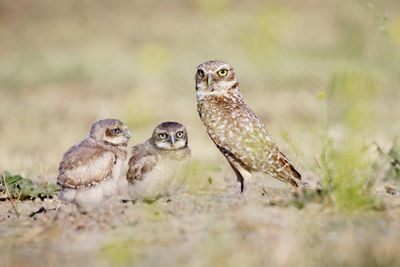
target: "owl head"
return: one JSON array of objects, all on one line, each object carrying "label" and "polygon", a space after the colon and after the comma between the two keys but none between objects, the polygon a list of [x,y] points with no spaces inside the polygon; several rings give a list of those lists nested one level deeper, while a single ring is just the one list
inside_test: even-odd
[{"label": "owl head", "polygon": [[198,66],[197,71],[195,76],[196,86],[196,91],[198,95],[211,94],[223,94],[230,90],[234,90],[238,88],[238,83],[234,69],[227,63],[222,61],[216,60],[208,61]]},{"label": "owl head", "polygon": [[160,124],[154,129],[150,142],[157,148],[163,150],[176,150],[186,148],[188,144],[188,138],[186,128],[181,124],[177,122],[173,122],[167,121],[169,122],[164,122]]},{"label": "owl head", "polygon": [[105,143],[118,146],[127,146],[129,139],[132,135],[128,128],[120,120],[114,119],[105,119],[94,122],[90,131],[89,137],[97,141],[105,142]]}]

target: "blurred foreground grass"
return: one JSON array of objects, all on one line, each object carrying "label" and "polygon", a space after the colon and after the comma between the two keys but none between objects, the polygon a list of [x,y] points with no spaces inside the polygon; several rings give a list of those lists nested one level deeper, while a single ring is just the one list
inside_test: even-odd
[{"label": "blurred foreground grass", "polygon": [[[398,183],[396,145],[392,142],[400,129],[399,113],[400,79],[399,6],[395,0],[373,1],[260,1],[244,2],[229,0],[151,1],[38,1],[0,1],[0,169],[30,177],[37,177],[35,182],[54,182],[59,161],[66,149],[86,136],[93,121],[108,117],[121,118],[134,133],[130,145],[147,140],[156,124],[168,120],[179,121],[187,127],[193,159],[188,178],[187,194],[178,198],[178,203],[133,206],[128,211],[128,224],[121,223],[125,216],[105,231],[75,231],[65,239],[74,244],[67,248],[57,242],[58,237],[46,236],[48,224],[38,226],[34,219],[16,220],[4,207],[0,233],[14,250],[4,250],[0,255],[10,264],[20,257],[29,263],[44,260],[51,265],[85,248],[88,254],[75,260],[81,264],[100,260],[103,264],[126,265],[132,263],[174,265],[299,265],[303,266],[338,265],[398,265],[399,209],[398,196],[385,196],[381,189],[384,183]],[[330,203],[307,203],[301,211],[290,205],[273,206],[289,198],[287,188],[260,174],[247,199],[238,204],[230,198],[234,191],[235,180],[229,166],[208,138],[197,115],[193,79],[196,65],[211,59],[224,59],[236,68],[244,98],[265,123],[280,147],[291,160],[300,162],[300,171],[306,176],[319,176],[329,192]],[[37,237],[21,243],[20,238],[30,234]],[[386,211],[380,210],[381,202],[385,203]],[[33,225],[31,230],[25,228],[24,224]]]},{"label": "blurred foreground grass", "polygon": [[334,74],[328,86],[326,99],[327,111],[327,119],[325,132],[323,135],[324,145],[322,153],[322,166],[324,187],[329,191],[331,191],[335,202],[339,207],[352,210],[368,208],[377,208],[376,204],[374,182],[375,179],[373,169],[373,154],[368,146],[372,145],[367,142],[370,133],[369,129],[373,129],[376,125],[373,106],[380,84],[374,79],[372,75],[355,70],[350,70]]}]

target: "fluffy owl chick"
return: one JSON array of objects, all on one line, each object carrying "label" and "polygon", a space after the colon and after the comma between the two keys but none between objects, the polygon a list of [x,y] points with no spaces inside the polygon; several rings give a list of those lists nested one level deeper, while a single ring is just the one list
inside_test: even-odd
[{"label": "fluffy owl chick", "polygon": [[127,157],[127,145],[131,134],[127,127],[120,121],[116,119],[104,119],[96,122],[92,125],[89,136],[79,143],[71,147],[64,155],[59,165],[57,183],[62,187],[61,196],[61,200],[72,202],[76,204],[84,210],[89,210],[95,208],[107,198],[117,193],[123,165]]},{"label": "fluffy owl chick", "polygon": [[188,138],[186,129],[182,124],[175,122],[163,122],[155,128],[151,137],[145,143],[137,145],[132,148],[132,155],[129,161],[129,169],[126,176],[128,183],[128,193],[133,200],[155,200],[161,197],[171,197],[182,185],[185,177],[184,172],[190,160],[191,151],[188,146]]},{"label": "fluffy owl chick", "polygon": [[280,151],[263,124],[258,117],[248,106],[245,102],[239,90],[239,86],[234,69],[230,65],[225,62],[215,60],[206,62],[198,66],[196,75],[195,75],[198,110],[201,119],[209,135],[220,151],[225,156],[236,175],[239,183],[240,196],[243,196],[252,177],[252,171],[261,171],[266,173],[277,179],[289,183],[295,187],[299,187],[301,176],[290,163],[286,156]]}]

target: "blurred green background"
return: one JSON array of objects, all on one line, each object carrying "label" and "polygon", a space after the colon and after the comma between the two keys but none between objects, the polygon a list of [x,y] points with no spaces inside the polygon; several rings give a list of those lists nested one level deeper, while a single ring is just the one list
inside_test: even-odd
[{"label": "blurred green background", "polygon": [[[376,139],[384,148],[389,148],[393,137],[400,129],[399,113],[400,55],[400,6],[395,0],[375,1],[236,1],[232,0],[150,1],[15,1],[1,0],[0,5],[0,164],[0,168],[31,176],[41,174],[54,181],[59,160],[68,148],[85,137],[94,121],[103,118],[118,118],[125,122],[134,133],[130,145],[145,141],[158,123],[168,120],[178,121],[187,126],[194,159],[207,165],[220,165],[224,171],[229,168],[206,134],[197,115],[194,87],[195,67],[206,60],[216,59],[225,60],[235,67],[243,94],[247,102],[260,116],[281,148],[294,161],[301,160],[301,168],[315,169],[314,157],[322,150],[321,134],[328,120],[330,126],[329,135],[335,138],[344,134],[344,126],[358,132],[358,122],[362,122],[363,141],[367,144]],[[355,101],[362,101],[355,110],[349,111]]]}]

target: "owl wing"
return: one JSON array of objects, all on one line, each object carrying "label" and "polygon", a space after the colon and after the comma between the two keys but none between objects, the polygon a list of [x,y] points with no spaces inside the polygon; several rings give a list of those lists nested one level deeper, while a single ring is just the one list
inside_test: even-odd
[{"label": "owl wing", "polygon": [[68,188],[76,188],[92,186],[96,185],[100,182],[110,177],[111,172],[116,160],[114,153],[97,148],[80,149],[76,147],[73,147],[65,154],[60,164],[59,170],[59,174],[56,182],[63,187]]},{"label": "owl wing", "polygon": [[[236,110],[231,111],[229,115],[233,117],[231,124],[221,129],[217,127],[215,132],[210,134],[214,142],[227,159],[237,175],[239,180],[246,180],[246,170],[248,173],[251,169],[262,171],[278,179],[289,183],[296,187],[299,185],[296,179],[300,180],[301,176],[289,161],[285,155],[281,152],[256,114],[243,102],[241,107]],[[243,178],[238,177],[237,171],[242,174]]]},{"label": "owl wing", "polygon": [[287,182],[298,188],[298,182],[295,180],[301,180],[301,176],[300,174],[289,161],[287,157],[281,152],[280,152],[278,147],[269,135],[267,131],[261,123],[253,124],[249,131],[244,130],[241,142],[236,143],[235,150],[232,154],[250,168],[262,171],[282,181]]},{"label": "owl wing", "polygon": [[156,164],[157,159],[155,154],[151,153],[152,149],[148,149],[148,142],[140,145],[134,146],[132,149],[132,155],[129,161],[129,168],[127,173],[126,178],[129,183],[133,184],[138,181],[143,180],[145,175],[146,174],[151,171]]}]

